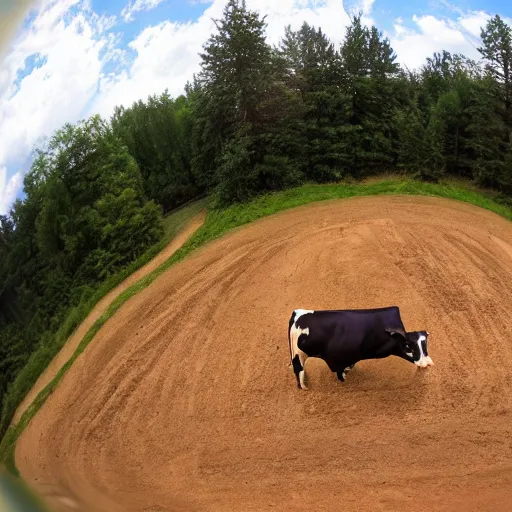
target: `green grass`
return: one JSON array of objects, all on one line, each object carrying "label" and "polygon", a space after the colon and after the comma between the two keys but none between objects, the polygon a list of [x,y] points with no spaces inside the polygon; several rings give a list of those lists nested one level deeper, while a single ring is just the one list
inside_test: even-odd
[{"label": "green grass", "polygon": [[[170,267],[183,259],[194,250],[221,236],[230,230],[269,215],[313,202],[361,196],[383,195],[390,194],[436,196],[465,202],[494,212],[512,221],[512,208],[500,204],[493,199],[490,194],[476,189],[468,183],[453,180],[437,184],[430,184],[392,176],[384,179],[373,179],[363,183],[348,183],[328,185],[307,185],[297,188],[260,197],[246,204],[238,204],[223,210],[210,211],[203,226],[172,256],[158,268],[129,288],[118,297],[86,334],[75,353],[24,413],[19,423],[7,432],[0,445],[0,461],[4,461],[11,471],[16,471],[14,457],[15,443],[32,418],[43,405],[78,356],[82,353],[98,331],[128,299],[145,288]],[[170,233],[173,225],[179,221],[168,219]],[[94,298],[101,297],[99,293]]]}]

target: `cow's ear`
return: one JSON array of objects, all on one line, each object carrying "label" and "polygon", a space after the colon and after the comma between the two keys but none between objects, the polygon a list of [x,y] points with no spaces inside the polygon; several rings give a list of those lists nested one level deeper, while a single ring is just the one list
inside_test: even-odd
[{"label": "cow's ear", "polygon": [[406,334],[404,330],[402,328],[398,327],[394,328],[387,328],[384,330],[392,335],[398,334],[405,338],[406,338]]}]

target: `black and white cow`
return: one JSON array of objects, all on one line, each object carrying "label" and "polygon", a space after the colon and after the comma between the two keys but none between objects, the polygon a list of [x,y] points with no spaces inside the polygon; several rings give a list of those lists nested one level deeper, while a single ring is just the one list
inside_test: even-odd
[{"label": "black and white cow", "polygon": [[293,311],[289,323],[289,334],[290,358],[299,388],[306,389],[304,367],[307,357],[315,357],[323,359],[332,371],[336,372],[339,380],[344,381],[347,373],[358,361],[384,358],[392,355],[402,358],[423,368],[433,365],[433,361],[428,355],[427,347],[428,331],[406,332],[400,316],[400,311],[397,306],[384,308],[352,310],[311,310],[297,309]]}]

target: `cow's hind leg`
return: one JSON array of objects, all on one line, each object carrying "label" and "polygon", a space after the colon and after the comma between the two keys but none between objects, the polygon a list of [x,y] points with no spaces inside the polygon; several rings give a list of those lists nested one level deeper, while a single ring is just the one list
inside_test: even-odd
[{"label": "cow's hind leg", "polygon": [[296,354],[293,359],[292,362],[293,368],[297,381],[297,385],[299,389],[303,389],[304,383],[304,368],[302,363],[298,354]]},{"label": "cow's hind leg", "polygon": [[[345,382],[345,380],[349,371],[356,365],[354,363],[343,368],[343,370],[339,370],[336,372],[338,380],[342,382]],[[343,364],[342,367],[344,366]]]},{"label": "cow's hind leg", "polygon": [[343,371],[338,371],[336,372],[338,380],[342,382],[346,381],[345,380],[345,376],[346,376],[344,369]]},{"label": "cow's hind leg", "polygon": [[300,389],[307,390],[305,370],[305,363],[308,358],[306,353],[299,349],[297,353],[292,360],[293,369],[297,379],[298,388]]},{"label": "cow's hind leg", "polygon": [[309,332],[306,328],[305,330],[298,329],[293,324],[290,333],[290,348],[292,356],[292,365],[297,381],[298,389],[308,390],[305,381],[305,371],[304,366],[308,356],[302,349]]},{"label": "cow's hind leg", "polygon": [[306,354],[302,353],[295,355],[292,361],[293,369],[297,380],[297,384],[299,389],[308,390],[305,380],[305,372],[304,368],[306,357],[300,357],[301,355],[303,356]]}]

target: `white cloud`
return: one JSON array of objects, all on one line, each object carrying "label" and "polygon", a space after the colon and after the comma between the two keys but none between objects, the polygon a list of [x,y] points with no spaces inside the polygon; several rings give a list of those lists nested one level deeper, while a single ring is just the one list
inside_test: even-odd
[{"label": "white cloud", "polygon": [[141,98],[145,99],[148,95],[163,92],[167,87],[172,95],[177,95],[182,92],[186,81],[190,79],[199,66],[198,45],[198,34],[201,28],[196,25],[183,25],[166,21],[154,27],[148,27],[133,41],[128,45],[138,54],[129,70],[107,76],[101,80],[97,99],[90,113],[99,113],[106,117],[111,114],[114,106],[119,105],[128,105]]},{"label": "white cloud", "polygon": [[153,9],[165,0],[135,0],[135,2],[131,2],[122,10],[121,15],[126,22],[131,22],[134,18],[134,13],[144,11],[148,11]]},{"label": "white cloud", "polygon": [[7,169],[4,167],[0,167],[0,215],[7,213],[10,206],[16,198],[16,195],[22,185],[23,176],[21,170],[15,174],[7,181]]},{"label": "white cloud", "polygon": [[397,55],[399,62],[411,69],[418,68],[425,63],[425,59],[435,52],[446,50],[452,53],[461,53],[470,58],[478,60],[480,55],[477,49],[478,43],[473,34],[476,23],[472,18],[460,17],[458,21],[440,18],[430,15],[418,16],[414,15],[412,19],[416,26],[412,29],[406,27],[401,19],[396,21],[394,27],[394,33],[386,35],[391,39],[391,44]]},{"label": "white cloud", "polygon": [[372,11],[375,0],[362,0],[361,5],[362,11],[364,14],[368,14]]},{"label": "white cloud", "polygon": [[[114,74],[104,78],[100,85],[100,93],[90,112],[109,116],[116,105],[129,105],[133,102],[152,94],[157,94],[168,88],[171,95],[178,95],[182,93],[185,85],[199,69],[200,60],[199,53],[214,28],[212,20],[220,18],[227,0],[214,0],[197,21],[186,23],[176,23],[168,21],[144,29],[128,46],[137,53],[133,63],[129,69],[119,74]],[[298,29],[305,20],[310,24],[321,28],[337,45],[343,40],[349,17],[343,6],[342,0],[321,0],[313,2],[305,0],[247,0],[247,8],[266,14],[267,38],[271,44],[278,44],[284,33],[284,26],[290,24],[293,29]],[[368,8],[371,8],[372,0],[365,0]]]},{"label": "white cloud", "polygon": [[[345,29],[350,21],[349,15],[345,9],[342,0],[320,0],[311,2],[306,0],[282,0],[278,1],[272,0],[247,0],[247,8],[267,14],[267,34],[269,42],[276,45],[282,37],[284,32],[284,26],[290,24],[293,29],[298,29],[305,20],[312,26],[319,27],[337,44],[341,43],[345,34]],[[218,1],[217,3],[224,5],[225,2]]]},{"label": "white cloud", "polygon": [[[112,26],[112,18],[100,17],[93,13],[87,0],[43,0],[36,16],[29,28],[24,30],[14,42],[12,49],[2,63],[0,77],[0,168],[11,168],[15,163],[26,160],[37,141],[43,136],[49,135],[65,123],[78,120],[96,92],[105,60],[113,56],[111,49],[115,36],[104,33],[105,27]],[[13,188],[21,186],[21,181],[16,175],[8,181],[3,170],[4,175],[0,190],[3,205],[13,195]],[[16,80],[20,73],[25,73],[25,60],[37,54],[40,58],[40,66],[23,78]]]},{"label": "white cloud", "polygon": [[373,10],[373,6],[376,0],[359,0],[357,4],[357,11],[353,12],[353,14],[357,14],[360,12],[362,13],[361,22],[369,27],[373,25],[377,25],[374,19],[371,15]]},{"label": "white cloud", "polygon": [[479,38],[481,33],[481,29],[485,27],[488,21],[492,17],[484,11],[474,11],[466,14],[462,15],[458,18],[458,22],[471,36]]}]

